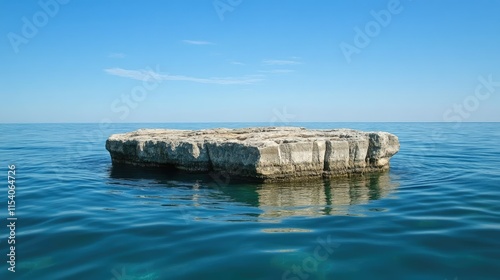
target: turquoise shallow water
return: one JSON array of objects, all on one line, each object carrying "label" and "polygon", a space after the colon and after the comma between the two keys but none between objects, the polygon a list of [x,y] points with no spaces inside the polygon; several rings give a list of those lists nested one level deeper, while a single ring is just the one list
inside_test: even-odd
[{"label": "turquoise shallow water", "polygon": [[[225,177],[177,174],[127,168],[113,168],[103,142],[109,134],[148,127],[194,129],[213,127],[241,127],[267,124],[231,123],[227,124],[114,124],[103,130],[96,124],[40,124],[0,125],[0,169],[3,182],[0,210],[2,214],[0,279],[113,279],[117,280],[186,279],[500,279],[500,123],[466,123],[457,128],[447,123],[304,123],[296,125],[312,128],[348,128],[389,131],[399,136],[402,150],[391,161],[392,167],[389,173],[348,179],[311,181],[283,184],[244,184]],[[7,272],[7,164],[16,164],[17,205],[16,273]]]}]

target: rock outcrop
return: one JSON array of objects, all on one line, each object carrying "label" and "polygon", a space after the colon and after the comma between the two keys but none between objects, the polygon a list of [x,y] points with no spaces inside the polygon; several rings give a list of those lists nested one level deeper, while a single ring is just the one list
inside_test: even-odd
[{"label": "rock outcrop", "polygon": [[156,166],[179,169],[191,172],[220,172],[230,176],[261,181],[272,181],[289,180],[306,177],[328,177],[385,170],[389,168],[389,159],[399,151],[399,140],[395,135],[385,132],[365,132],[347,129],[323,130],[310,130],[294,127],[264,127],[260,128],[187,130],[143,129],[123,134],[117,134],[110,136],[106,143],[106,149],[110,152],[113,164],[131,164],[141,166]]}]

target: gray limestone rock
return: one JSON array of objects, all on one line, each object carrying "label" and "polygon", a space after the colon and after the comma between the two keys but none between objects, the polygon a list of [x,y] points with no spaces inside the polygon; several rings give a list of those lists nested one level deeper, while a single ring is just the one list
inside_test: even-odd
[{"label": "gray limestone rock", "polygon": [[142,129],[128,133],[111,135],[106,143],[106,148],[110,153],[114,164],[131,164],[139,166],[156,166],[172,168],[193,172],[220,172],[230,176],[261,181],[276,181],[289,180],[307,177],[328,177],[385,170],[389,168],[389,159],[399,151],[399,141],[396,135],[385,132],[365,132],[347,129],[321,130],[311,130],[294,127],[257,127],[259,128],[190,130]]}]

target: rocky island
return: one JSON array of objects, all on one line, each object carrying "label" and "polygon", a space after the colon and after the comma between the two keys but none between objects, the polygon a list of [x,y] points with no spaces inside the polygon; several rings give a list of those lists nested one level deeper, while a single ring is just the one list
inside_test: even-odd
[{"label": "rocky island", "polygon": [[111,135],[106,142],[106,148],[110,153],[113,164],[128,164],[140,166],[152,166],[183,170],[189,172],[220,172],[239,178],[260,181],[283,181],[301,178],[330,177],[388,170],[390,158],[398,152],[400,147],[398,137],[386,132],[366,132],[348,129],[314,130],[296,127],[259,127],[257,128],[188,130],[154,129],[141,129],[133,132]]}]

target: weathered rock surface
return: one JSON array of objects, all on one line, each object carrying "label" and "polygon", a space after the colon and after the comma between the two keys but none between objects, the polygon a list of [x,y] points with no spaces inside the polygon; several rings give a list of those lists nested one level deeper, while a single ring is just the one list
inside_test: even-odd
[{"label": "weathered rock surface", "polygon": [[106,148],[110,153],[114,164],[131,164],[141,166],[161,166],[193,172],[219,172],[232,176],[263,181],[289,180],[305,177],[327,177],[385,170],[389,169],[389,159],[400,150],[399,140],[395,135],[385,132],[365,132],[347,129],[323,130],[310,130],[294,127],[263,127],[261,128],[188,130],[143,129],[128,133],[111,135],[106,143]]}]

